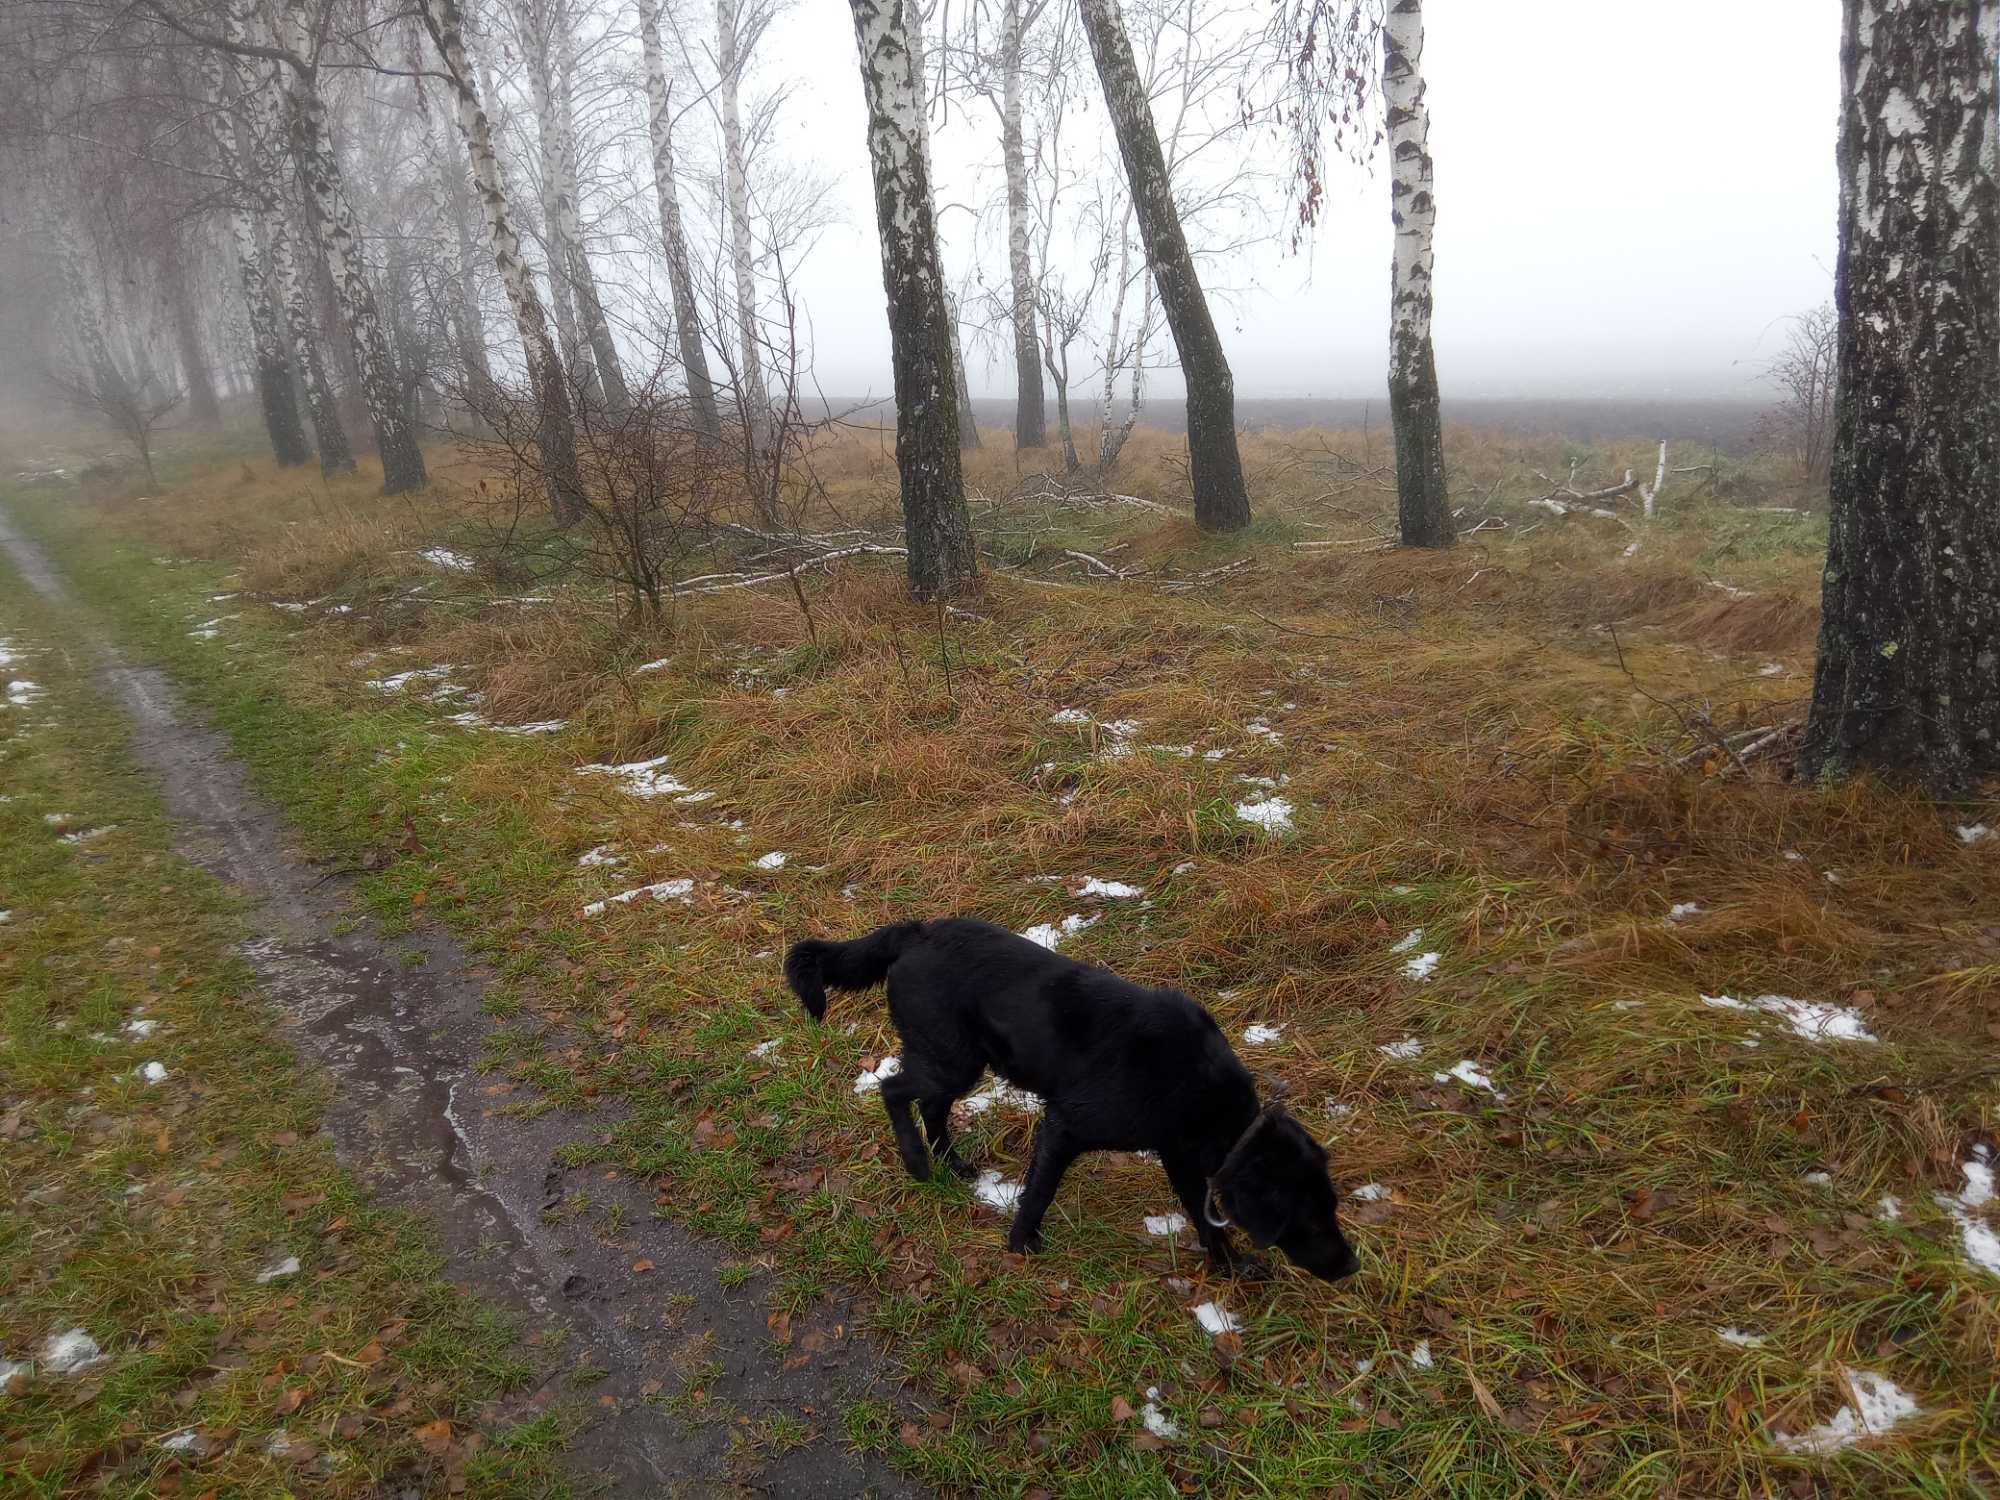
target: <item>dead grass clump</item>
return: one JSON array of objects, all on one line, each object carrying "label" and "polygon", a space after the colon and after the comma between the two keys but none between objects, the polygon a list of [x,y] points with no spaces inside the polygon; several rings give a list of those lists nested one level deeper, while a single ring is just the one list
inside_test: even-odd
[{"label": "dead grass clump", "polygon": [[1712,589],[1680,609],[1662,613],[1658,621],[1675,636],[1717,650],[1733,653],[1803,651],[1811,648],[1819,627],[1819,602],[1786,588],[1737,598]]}]

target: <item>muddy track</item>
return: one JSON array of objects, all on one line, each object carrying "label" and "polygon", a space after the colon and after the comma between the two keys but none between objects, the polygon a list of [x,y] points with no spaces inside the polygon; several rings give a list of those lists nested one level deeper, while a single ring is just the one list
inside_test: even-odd
[{"label": "muddy track", "polygon": [[[600,1169],[564,1169],[556,1155],[566,1143],[601,1134],[607,1122],[552,1111],[530,1118],[490,1110],[475,1066],[494,1024],[483,1010],[484,975],[445,933],[420,930],[384,943],[367,924],[342,933],[356,915],[343,881],[299,855],[276,811],[250,790],[245,771],[221,735],[198,723],[162,671],[126,660],[103,631],[84,625],[81,644],[97,656],[99,679],[131,720],[131,755],[158,779],[180,853],[252,898],[253,937],[242,947],[272,1012],[301,1054],[329,1074],[334,1092],[323,1122],[340,1159],[384,1200],[422,1212],[434,1226],[453,1281],[536,1331],[541,1388],[510,1401],[525,1415],[550,1402],[589,1411],[568,1451],[582,1489],[612,1496],[917,1496],[923,1492],[845,1445],[840,1432],[846,1402],[887,1391],[876,1356],[835,1304],[794,1321],[795,1333],[824,1332],[828,1348],[797,1369],[783,1370],[768,1341],[762,1277],[723,1294],[717,1277],[725,1251],[660,1218],[644,1185]],[[722,1373],[702,1382],[708,1408],[751,1418],[783,1412],[810,1421],[815,1440],[764,1460],[733,1447],[734,1420],[681,1421],[641,1391],[675,1393],[680,1373],[712,1362]],[[35,591],[86,616],[48,557],[0,512],[0,547]],[[583,1191],[601,1218],[545,1223],[544,1212]],[[404,961],[412,948],[424,955],[420,968]]]}]

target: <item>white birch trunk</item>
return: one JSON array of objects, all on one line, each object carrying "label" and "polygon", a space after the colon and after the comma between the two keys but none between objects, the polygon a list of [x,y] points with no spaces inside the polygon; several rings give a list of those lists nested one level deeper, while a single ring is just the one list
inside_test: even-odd
[{"label": "white birch trunk", "polygon": [[[928,122],[929,90],[926,67],[926,44],[923,13],[912,2],[907,8],[911,68],[918,109],[918,119],[927,180],[934,179],[931,140]],[[977,449],[981,445],[964,366],[959,330],[959,310],[955,296],[947,285],[944,292],[950,328],[953,371],[961,449]],[[934,204],[933,227],[941,259],[943,234],[941,224],[937,222]]]},{"label": "white birch trunk", "polygon": [[427,136],[433,158],[433,204],[439,221],[451,233],[454,257],[449,295],[450,315],[472,407],[483,413],[491,405],[494,389],[484,318],[478,301],[479,232],[471,218],[464,147],[455,127],[424,98]]},{"label": "white birch trunk", "polygon": [[1024,137],[1022,75],[1024,46],[1022,0],[1003,0],[1000,67],[1002,76],[1002,146],[1008,222],[1008,257],[1017,379],[1016,448],[1040,448],[1046,444],[1041,352],[1038,341],[1030,247],[1030,212]]},{"label": "white birch trunk", "polygon": [[274,213],[267,218],[267,241],[283,314],[298,360],[323,476],[354,471],[355,461],[319,351],[318,334],[305,281],[299,273],[291,237],[282,213]]},{"label": "white birch trunk", "polygon": [[949,598],[977,587],[977,557],[964,495],[956,418],[949,321],[938,257],[921,110],[908,41],[907,0],[851,0],[868,118],[868,141],[891,337],[897,412],[897,457],[912,591],[920,598]]},{"label": "white birch trunk", "polygon": [[711,438],[720,436],[720,424],[704,345],[689,253],[678,195],[667,70],[660,38],[658,0],[637,0],[648,102],[648,124],[654,182],[660,216],[663,246],[674,307],[676,342],[698,429]]},{"label": "white birch trunk", "polygon": [[740,112],[741,75],[749,60],[739,53],[737,0],[717,0],[719,74],[718,91],[724,146],[724,180],[730,232],[729,247],[740,345],[739,404],[743,413],[752,465],[760,463],[768,440],[769,398],[763,373],[746,166]]},{"label": "white birch trunk", "polygon": [[456,120],[466,147],[476,193],[480,200],[497,271],[519,329],[537,410],[538,441],[544,479],[556,522],[567,526],[583,515],[584,495],[579,473],[573,410],[567,377],[531,272],[521,253],[521,243],[509,213],[507,192],[488,117],[480,104],[463,38],[462,19],[457,0],[426,0],[427,15],[446,65]]},{"label": "white birch trunk", "polygon": [[[268,178],[260,180],[244,121],[232,106],[227,86],[227,66],[221,53],[205,47],[198,53],[203,82],[213,114],[210,129],[218,170],[225,175],[241,173],[246,179],[241,190],[231,194],[227,220],[254,364],[253,382],[276,463],[281,467],[301,466],[308,457],[291,375],[290,355],[274,307],[266,256],[258,231],[258,213],[276,185]],[[226,116],[228,124],[214,123]]]},{"label": "white birch trunk", "polygon": [[566,252],[565,266],[575,292],[582,331],[592,351],[598,379],[608,410],[617,415],[629,411],[630,397],[583,236],[580,215],[579,155],[574,122],[574,57],[573,20],[563,0],[554,0],[556,84],[554,92],[557,167],[560,175],[556,200]]},{"label": "white birch trunk", "polygon": [[293,155],[312,210],[310,217],[322,247],[359,367],[360,383],[384,469],[384,492],[392,494],[420,488],[426,483],[425,465],[414,428],[408,418],[392,353],[360,251],[360,235],[333,146],[325,102],[308,59],[314,54],[307,23],[319,13],[304,0],[288,0],[277,8],[279,42],[299,63],[290,67],[287,127]]},{"label": "white birch trunk", "polygon": [[561,144],[555,123],[556,109],[554,72],[549,40],[549,20],[541,0],[518,0],[515,8],[516,28],[521,40],[535,118],[544,249],[551,307],[562,358],[583,396],[596,405],[603,402],[593,355],[580,329],[572,272],[573,259],[565,228],[566,218],[559,200],[564,173],[560,160]]},{"label": "white birch trunk", "polygon": [[1424,42],[1422,0],[1390,0],[1384,20],[1384,93],[1390,164],[1391,207],[1394,236],[1390,332],[1390,405],[1396,439],[1400,534],[1404,546],[1448,547],[1456,538],[1449,509],[1442,439],[1440,403],[1431,334],[1436,213],[1432,159],[1428,149],[1428,116],[1421,65]]}]

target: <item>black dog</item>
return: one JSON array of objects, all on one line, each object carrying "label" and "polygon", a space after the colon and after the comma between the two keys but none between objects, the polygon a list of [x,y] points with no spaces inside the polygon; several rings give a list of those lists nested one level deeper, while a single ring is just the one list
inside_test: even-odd
[{"label": "black dog", "polygon": [[[1094,1149],[1155,1150],[1209,1255],[1223,1269],[1237,1260],[1224,1229],[1233,1221],[1261,1248],[1275,1244],[1306,1271],[1330,1282],[1352,1273],[1359,1263],[1339,1228],[1325,1150],[1276,1104],[1260,1108],[1251,1077],[1206,1009],[1178,990],[1148,988],[1051,951],[981,919],[955,918],[890,925],[850,942],[807,939],[791,946],[784,963],[788,984],[815,1020],[824,1016],[827,990],[861,990],[886,980],[890,1013],[904,1044],[901,1069],[880,1086],[902,1162],[919,1181],[930,1178],[935,1160],[962,1176],[971,1173],[950,1142],[949,1110],[988,1069],[1046,1101],[1008,1246],[1019,1253],[1040,1249],[1040,1224],[1065,1172],[1079,1154]],[[929,1151],[910,1117],[913,1101],[922,1115]]]}]

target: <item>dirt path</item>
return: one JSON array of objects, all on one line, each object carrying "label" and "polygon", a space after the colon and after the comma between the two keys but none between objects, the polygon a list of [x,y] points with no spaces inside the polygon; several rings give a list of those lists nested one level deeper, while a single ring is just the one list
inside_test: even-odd
[{"label": "dirt path", "polygon": [[[300,1052],[331,1075],[335,1092],[324,1121],[341,1160],[386,1200],[422,1211],[435,1226],[454,1283],[515,1315],[546,1354],[543,1388],[523,1398],[587,1406],[592,1416],[569,1446],[578,1475],[615,1496],[914,1496],[921,1492],[841,1441],[842,1409],[854,1397],[884,1393],[873,1350],[848,1333],[841,1308],[822,1305],[793,1329],[826,1334],[827,1351],[787,1371],[771,1352],[761,1277],[722,1293],[719,1248],[653,1216],[656,1204],[643,1185],[601,1170],[560,1167],[558,1149],[605,1124],[552,1111],[532,1118],[488,1112],[474,1065],[494,1024],[483,1011],[483,975],[448,936],[429,930],[378,940],[370,924],[342,933],[355,912],[340,881],[297,854],[277,813],[253,792],[223,736],[197,724],[161,671],[126,660],[101,630],[83,626],[84,645],[98,657],[98,676],[131,720],[133,757],[158,778],[182,854],[253,898],[255,936],[243,949]],[[0,546],[36,592],[83,615],[49,558],[0,512]],[[760,1417],[782,1414],[809,1425],[811,1440],[773,1454],[744,1439]],[[648,1397],[673,1396],[697,1369],[708,1421],[682,1420]],[[544,1213],[584,1190],[601,1219],[545,1222]]]}]

